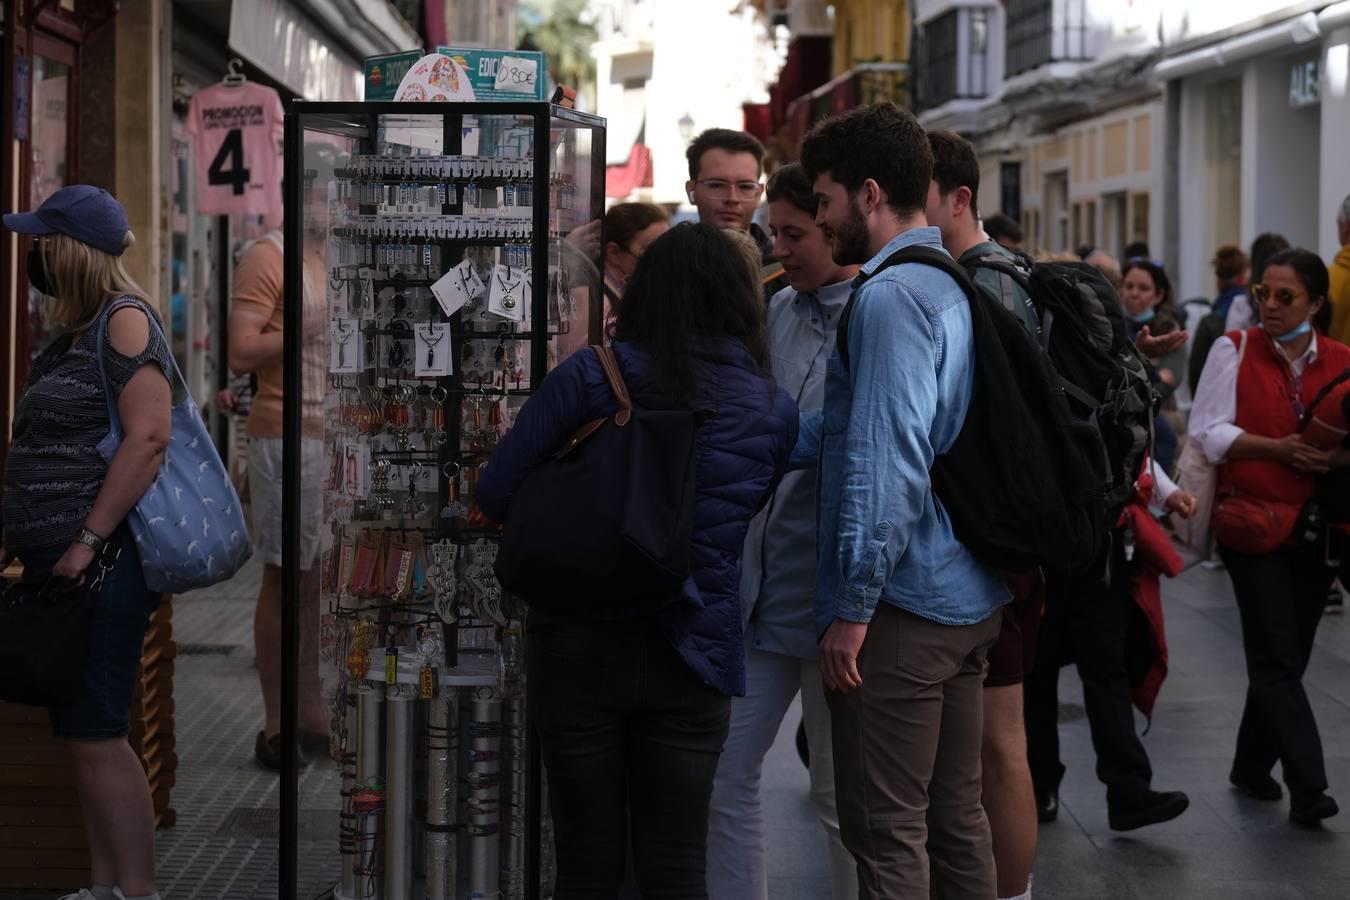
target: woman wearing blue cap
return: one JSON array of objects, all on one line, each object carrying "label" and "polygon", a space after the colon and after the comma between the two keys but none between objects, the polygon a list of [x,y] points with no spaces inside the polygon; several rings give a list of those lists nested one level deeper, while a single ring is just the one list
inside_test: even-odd
[{"label": "woman wearing blue cap", "polygon": [[[97,593],[88,644],[72,663],[84,666],[82,694],[69,705],[48,708],[53,732],[69,744],[91,857],[92,887],[68,896],[80,900],[111,900],[118,895],[155,900],[153,807],[145,772],[127,740],[133,692],[149,618],[160,598],[146,588],[137,550],[123,521],[155,478],[170,439],[171,356],[146,293],[127,275],[120,258],[133,239],[123,207],[107,192],[86,184],[60,189],[33,212],[4,215],[5,227],[34,237],[26,266],[30,283],[45,298],[44,315],[60,336],[35,359],[16,408],[0,506],[0,561],[16,555],[24,564],[24,578],[74,590],[90,575],[106,544],[120,552]],[[125,437],[108,464],[96,448],[111,429],[100,357]],[[105,337],[100,347],[98,325],[106,319]]]}]

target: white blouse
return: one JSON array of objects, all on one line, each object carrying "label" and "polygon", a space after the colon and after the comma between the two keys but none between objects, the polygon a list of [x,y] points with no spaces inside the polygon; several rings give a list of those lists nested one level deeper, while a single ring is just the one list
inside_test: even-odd
[{"label": "white blouse", "polygon": [[[1238,349],[1229,337],[1223,336],[1215,342],[1205,363],[1190,413],[1188,432],[1190,439],[1198,442],[1207,459],[1214,465],[1224,464],[1233,442],[1245,432],[1235,424],[1237,405],[1236,394],[1239,370]],[[1299,357],[1289,361],[1293,372],[1300,376],[1309,364],[1317,359],[1318,342],[1315,330],[1308,347]],[[1249,339],[1249,351],[1251,339],[1264,339],[1264,336],[1254,336]]]}]

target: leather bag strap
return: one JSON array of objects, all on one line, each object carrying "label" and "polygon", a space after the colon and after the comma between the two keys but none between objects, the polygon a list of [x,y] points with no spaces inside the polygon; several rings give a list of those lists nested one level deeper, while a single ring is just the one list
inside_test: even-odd
[{"label": "leather bag strap", "polygon": [[[598,345],[594,345],[590,348],[595,352],[619,408],[614,417],[615,424],[620,427],[624,426],[632,419],[632,402],[615,356],[611,348]],[[605,417],[589,422],[574,433],[554,455],[554,459],[561,460],[592,436],[606,422]]]},{"label": "leather bag strap", "polygon": [[619,408],[615,416],[615,423],[620,427],[627,425],[632,415],[632,401],[622,376],[618,362],[612,348],[594,344],[592,348],[598,358]]}]

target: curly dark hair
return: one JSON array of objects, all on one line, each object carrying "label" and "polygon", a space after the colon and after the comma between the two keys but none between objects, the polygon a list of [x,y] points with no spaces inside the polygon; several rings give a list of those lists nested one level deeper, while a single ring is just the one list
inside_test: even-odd
[{"label": "curly dark hair", "polygon": [[1164,268],[1151,260],[1139,258],[1131,258],[1124,266],[1121,271],[1122,279],[1133,270],[1138,269],[1145,271],[1150,277],[1158,294],[1161,298],[1154,308],[1172,310],[1174,306],[1173,290],[1170,280]]},{"label": "curly dark hair", "polygon": [[800,155],[801,161],[813,181],[822,174],[828,174],[851,194],[856,193],[867,179],[873,179],[886,195],[888,205],[901,217],[924,211],[933,174],[933,155],[928,136],[914,115],[890,101],[860,107],[827,119],[815,126],[803,142]]},{"label": "curly dark hair", "polygon": [[615,340],[635,343],[651,355],[655,370],[681,406],[695,403],[699,387],[693,348],[700,338],[729,337],[741,342],[767,376],[769,356],[762,294],[740,250],[718,229],[705,223],[683,222],[652,242],[640,258],[619,304]]},{"label": "curly dark hair", "polygon": [[746,132],[722,128],[711,128],[700,133],[687,148],[686,155],[691,180],[698,180],[703,155],[710,149],[720,149],[730,153],[747,153],[753,156],[762,169],[765,152],[764,147],[758,139]]}]

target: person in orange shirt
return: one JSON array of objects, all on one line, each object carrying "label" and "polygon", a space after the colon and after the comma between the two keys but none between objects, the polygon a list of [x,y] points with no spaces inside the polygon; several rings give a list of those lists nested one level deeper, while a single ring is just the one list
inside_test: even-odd
[{"label": "person in orange shirt", "polygon": [[[282,579],[282,456],[284,276],[281,232],[273,230],[246,248],[235,271],[230,309],[228,365],[234,374],[255,374],[257,387],[248,421],[248,478],[256,553],[264,566],[254,625],[257,666],[264,701],[265,721],[255,743],[255,756],[262,767],[281,769],[280,727]],[[317,624],[317,576],[322,518],[322,489],[327,471],[323,434],[323,403],[327,374],[325,354],[322,240],[307,242],[315,256],[305,260],[304,298],[306,327],[302,400],[302,520],[299,539],[299,560],[302,571],[301,616],[305,625]],[[301,628],[301,713],[299,722],[302,746],[321,749],[327,742],[328,726],[319,688],[316,628]]]}]

